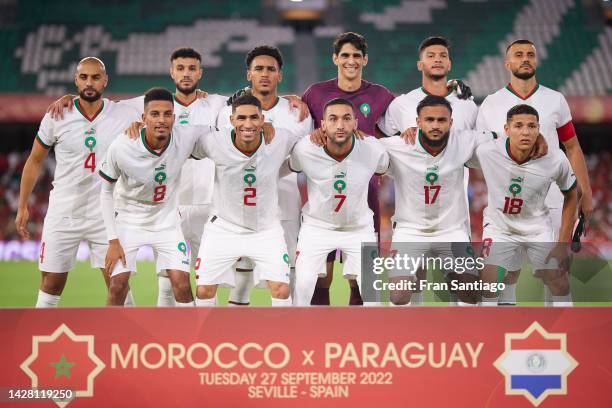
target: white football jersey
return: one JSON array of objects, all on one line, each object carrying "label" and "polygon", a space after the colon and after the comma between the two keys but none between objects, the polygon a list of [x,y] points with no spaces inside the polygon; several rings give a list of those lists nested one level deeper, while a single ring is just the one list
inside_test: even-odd
[{"label": "white football jersey", "polygon": [[[210,204],[212,200],[214,181],[214,163],[208,159],[200,160],[187,160],[184,165],[179,190],[179,205],[199,205]],[[175,125],[215,125],[218,113],[226,104],[228,97],[216,94],[210,94],[205,98],[196,99],[190,104],[183,103],[174,96]],[[142,113],[144,106],[144,95],[134,98],[121,101],[120,104],[128,104],[138,109]]]},{"label": "white football jersey", "polygon": [[373,211],[369,208],[367,199],[369,182],[374,174],[382,174],[386,172],[389,166],[389,157],[377,139],[370,137],[360,140],[353,135],[351,151],[343,158],[336,158],[330,155],[324,147],[316,146],[307,137],[297,144],[290,158],[289,164],[292,170],[298,172],[304,172],[307,178],[308,200],[302,211],[304,224],[308,224],[331,230],[349,230],[373,227]]},{"label": "white football jersey", "polygon": [[275,131],[275,136],[271,143],[266,145],[261,134],[261,142],[255,151],[249,154],[239,150],[234,141],[234,131],[229,129],[221,129],[215,132],[212,137],[203,138],[203,150],[201,154],[193,154],[197,157],[207,156],[215,163],[215,180],[213,200],[213,215],[248,230],[261,231],[278,225],[278,190],[279,170],[293,147],[301,135],[296,135],[278,127]]},{"label": "white football jersey", "polygon": [[[413,127],[417,127],[416,121],[417,115],[417,106],[429,93],[421,87],[408,93],[400,95],[393,100],[389,106],[385,115],[378,120],[377,124],[382,132],[389,136],[399,134],[408,128]],[[455,92],[451,92],[445,97],[451,105],[453,123],[452,128],[457,130],[474,129],[478,112],[478,106],[471,100],[465,100],[459,99]]]},{"label": "white football jersey", "polygon": [[501,232],[511,235],[531,236],[539,234],[551,225],[545,200],[549,188],[552,183],[556,183],[561,191],[568,191],[575,187],[576,179],[568,159],[560,149],[552,149],[546,156],[519,164],[512,158],[509,148],[509,140],[507,137],[505,143],[483,143],[476,149],[475,160],[469,163],[480,167],[484,175],[488,191],[488,205],[484,211],[483,225],[491,224]]},{"label": "white football jersey", "polygon": [[[479,109],[476,128],[498,132],[505,134],[504,127],[506,120],[507,112],[513,107],[520,104],[526,104],[536,109],[539,116],[540,132],[544,137],[548,145],[549,151],[560,149],[560,142],[568,139],[575,135],[573,131],[569,134],[557,129],[562,129],[572,122],[571,113],[567,102],[563,95],[559,92],[538,84],[528,97],[524,99],[517,95],[509,85],[486,97]],[[551,205],[559,207],[564,199],[559,189],[554,186],[552,187],[547,202]]]},{"label": "white football jersey", "polygon": [[[314,130],[312,118],[309,116],[301,122],[299,120],[299,111],[290,109],[290,104],[285,98],[277,98],[276,104],[271,108],[267,110],[262,110],[266,122],[270,123],[276,128],[288,129],[293,134],[304,136],[309,135]],[[301,199],[298,187],[296,173],[292,173],[283,177],[279,181],[279,194],[278,198],[280,211],[279,214],[280,220],[294,220],[299,218],[301,207]],[[227,106],[219,112],[217,126],[221,128],[232,128],[230,118],[232,110],[231,106]]]},{"label": "white football jersey", "polygon": [[421,141],[422,137],[420,130],[415,145],[408,144],[398,136],[380,140],[390,156],[389,175],[394,178],[395,192],[395,214],[392,220],[425,236],[433,236],[447,233],[454,230],[463,230],[469,235],[468,224],[469,213],[465,197],[464,174],[464,166],[472,156],[476,146],[497,136],[491,132],[468,130],[456,130],[452,126],[446,147],[434,156]]},{"label": "white football jersey", "polygon": [[169,143],[162,152],[153,151],[146,142],[144,135],[145,130],[141,129],[140,137],[131,139],[122,133],[108,148],[107,154],[99,169],[100,176],[110,182],[118,181],[115,199],[116,221],[120,224],[152,231],[157,231],[180,225],[178,211],[178,190],[183,164],[192,154],[200,156],[202,139],[210,138],[216,128],[207,126],[187,126],[175,125],[172,130]]},{"label": "white football jersey", "polygon": [[55,120],[47,113],[42,120],[37,136],[38,141],[46,148],[55,148],[56,166],[53,185],[49,198],[48,215],[63,217],[90,218],[101,219],[100,202],[100,177],[95,173],[98,162],[103,160],[109,146],[118,134],[123,132],[133,122],[139,120],[139,112],[127,106],[123,106],[104,98],[101,110],[91,118],[86,116],[80,108],[78,98],[73,101],[75,108],[71,111],[65,110],[63,120]]}]

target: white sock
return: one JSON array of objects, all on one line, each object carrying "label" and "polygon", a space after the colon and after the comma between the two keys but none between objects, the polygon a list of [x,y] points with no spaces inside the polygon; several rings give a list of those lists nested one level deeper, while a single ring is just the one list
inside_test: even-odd
[{"label": "white sock", "polygon": [[201,299],[196,297],[195,302],[196,307],[209,307],[216,306],[216,297],[215,297],[208,299]]},{"label": "white sock", "polygon": [[182,303],[184,302],[180,302],[176,301],[175,303],[177,307],[194,307],[194,303],[193,301]]},{"label": "white sock", "polygon": [[566,295],[562,296],[556,296],[551,294],[552,302],[552,306],[555,307],[572,307],[573,305],[571,294]]},{"label": "white sock", "polygon": [[479,302],[480,306],[487,307],[495,307],[498,305],[499,297],[499,296],[496,297],[488,298],[482,297],[482,299],[480,303]]},{"label": "white sock", "polygon": [[517,284],[513,284],[507,284],[499,297],[499,304],[517,305],[516,304],[516,288]]},{"label": "white sock", "polygon": [[409,306],[422,306],[423,304],[423,293],[421,292],[413,292],[411,295]]},{"label": "white sock", "polygon": [[46,308],[57,307],[59,303],[60,299],[60,296],[54,295],[49,294],[44,292],[41,290],[39,290],[38,295],[36,306],[36,308]]},{"label": "white sock", "polygon": [[549,307],[554,306],[553,303],[553,296],[550,290],[547,285],[544,285],[544,304]]},{"label": "white sock", "polygon": [[253,280],[253,271],[243,272],[239,271],[235,271],[235,287],[231,289],[229,297],[229,301],[240,304],[250,304],[250,292],[254,285]]},{"label": "white sock", "polygon": [[275,307],[288,307],[292,306],[292,301],[291,297],[289,297],[286,299],[281,299],[271,297],[272,302],[272,306]]},{"label": "white sock", "polygon": [[477,304],[467,303],[459,300],[457,300],[456,305],[456,306],[463,307],[474,307],[479,305]]},{"label": "white sock", "polygon": [[376,307],[383,306],[383,304],[382,302],[374,301],[363,301],[363,307]]},{"label": "white sock", "polygon": [[134,306],[136,305],[134,299],[132,292],[129,290],[126,297],[124,304],[124,306]]},{"label": "white sock", "polygon": [[169,278],[164,276],[158,276],[158,284],[159,288],[158,295],[157,306],[168,307],[175,306],[175,300],[172,288],[172,284]]}]

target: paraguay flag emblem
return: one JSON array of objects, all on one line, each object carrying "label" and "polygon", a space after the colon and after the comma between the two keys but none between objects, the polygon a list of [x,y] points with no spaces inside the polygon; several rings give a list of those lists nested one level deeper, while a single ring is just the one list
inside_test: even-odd
[{"label": "paraguay flag emblem", "polygon": [[549,395],[567,395],[567,376],[577,367],[578,363],[567,351],[567,341],[565,333],[548,333],[539,323],[533,322],[527,330],[522,333],[506,333],[505,338],[505,351],[494,363],[495,367],[505,376],[505,395],[523,395],[536,407]]}]

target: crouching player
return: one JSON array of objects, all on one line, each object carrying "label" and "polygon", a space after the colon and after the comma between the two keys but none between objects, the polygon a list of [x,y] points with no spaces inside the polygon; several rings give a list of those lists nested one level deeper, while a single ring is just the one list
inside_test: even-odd
[{"label": "crouching player", "polygon": [[306,173],[309,199],[303,210],[303,222],[299,233],[296,260],[295,306],[310,306],[317,279],[325,269],[325,263],[329,252],[339,249],[343,252],[344,262],[343,275],[348,279],[356,279],[361,290],[361,242],[377,243],[373,222],[373,211],[369,209],[367,199],[369,182],[373,175],[385,173],[389,165],[389,156],[375,138],[357,139],[355,135],[357,124],[354,107],[349,100],[338,98],[327,102],[323,112],[322,129],[325,135],[325,144],[322,148],[314,144],[308,139],[304,139],[297,144],[289,160],[289,166],[293,171]]},{"label": "crouching player", "polygon": [[[569,261],[568,248],[577,207],[576,178],[568,160],[561,150],[554,150],[547,155],[536,159],[530,159],[539,130],[539,115],[535,109],[527,105],[516,105],[508,111],[504,128],[508,136],[505,144],[489,142],[479,146],[470,165],[476,165],[482,169],[488,189],[488,205],[484,211],[483,230],[483,255],[488,255],[481,276],[483,283],[501,282],[507,272],[520,269],[524,250],[530,260],[535,274],[542,279],[551,292],[554,306],[572,306],[569,288]],[[555,242],[555,234],[545,198],[553,181],[557,184],[564,196],[561,225],[558,234],[559,242]],[[482,295],[482,304],[488,306],[497,305],[499,293],[484,291]]]}]

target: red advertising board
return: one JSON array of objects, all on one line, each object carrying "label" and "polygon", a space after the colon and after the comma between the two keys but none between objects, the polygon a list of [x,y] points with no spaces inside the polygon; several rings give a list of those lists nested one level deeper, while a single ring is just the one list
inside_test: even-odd
[{"label": "red advertising board", "polygon": [[[101,406],[254,407],[345,407],[400,406],[509,407],[612,407],[612,314],[608,308],[422,308],[270,308],[162,309],[144,308],[66,309],[42,310],[24,309],[0,310],[0,351],[2,366],[0,373],[0,406],[97,407]],[[73,395],[67,402],[42,398]]]}]

